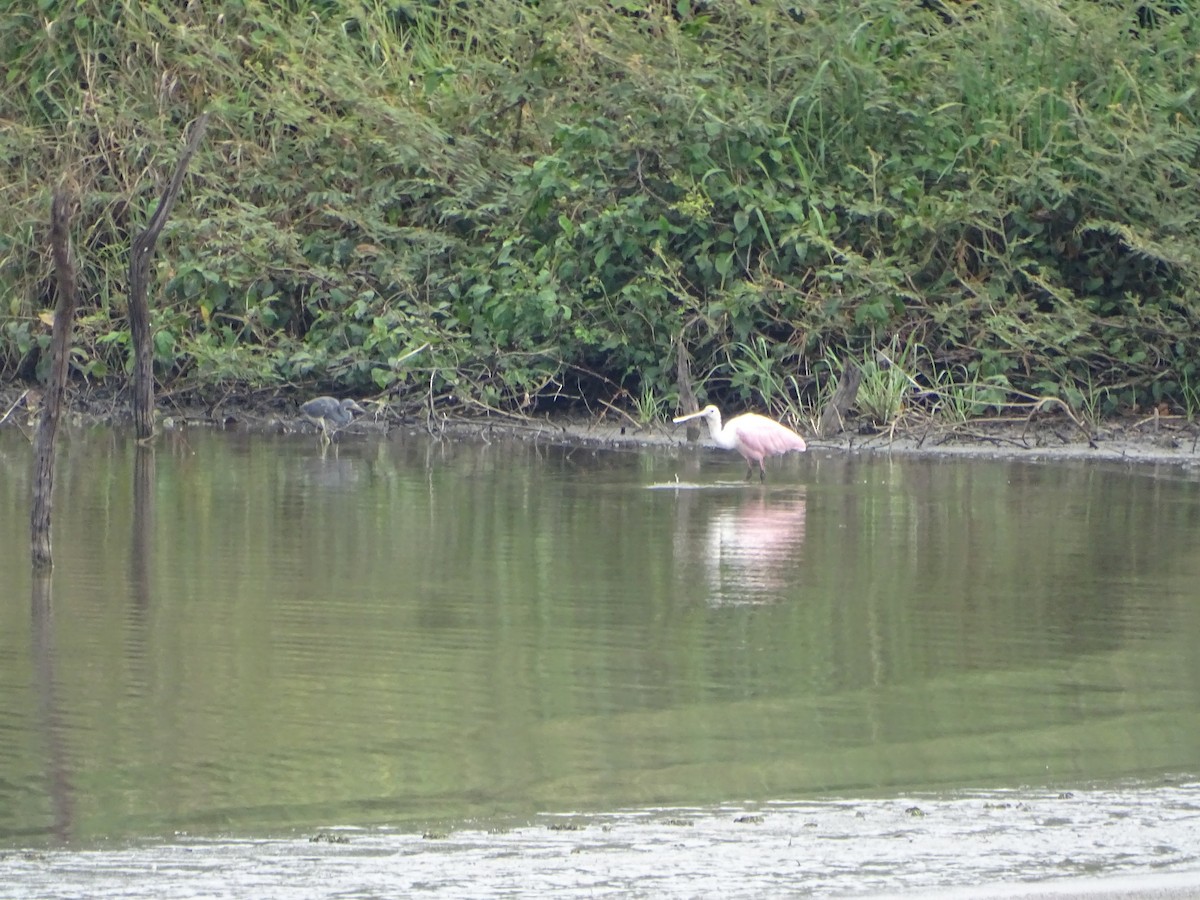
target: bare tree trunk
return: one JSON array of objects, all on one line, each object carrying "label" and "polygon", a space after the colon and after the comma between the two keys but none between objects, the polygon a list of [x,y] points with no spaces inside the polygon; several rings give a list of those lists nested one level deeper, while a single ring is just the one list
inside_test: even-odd
[{"label": "bare tree trunk", "polygon": [[845,416],[854,403],[863,377],[861,368],[847,357],[835,392],[820,413],[817,430],[819,438],[829,438],[844,430]]},{"label": "bare tree trunk", "polygon": [[129,309],[130,326],[135,355],[134,398],[136,433],[139,440],[149,438],[153,432],[154,389],[153,378],[153,350],[147,297],[149,270],[157,240],[167,220],[180,190],[186,169],[200,142],[207,126],[209,115],[206,111],[195,121],[187,145],[146,229],[132,241],[129,281],[130,286]]},{"label": "bare tree trunk", "polygon": [[[691,359],[683,340],[682,330],[677,341],[677,385],[679,393],[679,401],[681,409],[684,414],[689,414],[698,410],[698,403],[692,384]],[[698,439],[700,434],[699,427],[694,423],[689,423],[686,430],[686,434],[689,441],[694,441]]]},{"label": "bare tree trunk", "polygon": [[39,426],[35,440],[35,466],[31,515],[31,557],[35,573],[52,568],[51,520],[57,429],[64,397],[69,351],[77,300],[76,276],[71,259],[69,230],[70,198],[64,189],[55,190],[52,202],[50,240],[56,275],[58,291],[50,350],[50,369]]}]

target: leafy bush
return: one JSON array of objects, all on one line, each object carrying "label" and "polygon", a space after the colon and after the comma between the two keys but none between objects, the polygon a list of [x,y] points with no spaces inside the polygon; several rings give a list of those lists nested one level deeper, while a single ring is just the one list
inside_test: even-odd
[{"label": "leafy bush", "polygon": [[129,241],[146,222],[190,120],[207,108],[214,118],[157,254],[158,375],[182,388],[316,384],[422,402],[520,410],[566,397],[628,398],[648,409],[675,395],[674,353],[682,337],[709,398],[787,410],[814,399],[831,361],[899,343],[913,347],[928,383],[974,383],[1075,400],[1102,395],[1110,411],[1157,404],[1192,409],[1199,375],[1200,227],[1199,23],[1184,3],[1139,19],[1145,0],[1019,0],[998,4],[839,0],[818,4],[708,0],[475,4],[242,0],[220,5],[48,0],[0,18],[2,207],[0,211],[0,374],[37,375],[52,292],[44,224],[51,185],[66,180],[83,204],[75,229],[85,321],[74,363],[79,377],[101,382],[126,377],[130,352],[124,315]]}]

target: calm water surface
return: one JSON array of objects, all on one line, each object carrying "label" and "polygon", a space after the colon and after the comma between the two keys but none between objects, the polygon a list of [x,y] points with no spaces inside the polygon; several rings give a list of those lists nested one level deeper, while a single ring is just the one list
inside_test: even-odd
[{"label": "calm water surface", "polygon": [[917,792],[1175,790],[1200,776],[1200,482],[1170,467],[890,459],[815,452],[776,463],[767,486],[741,484],[738,458],[713,452],[572,450],[521,443],[470,444],[347,436],[323,456],[314,438],[194,431],[164,436],[154,453],[137,455],[129,435],[109,430],[74,430],[61,441],[52,582],[32,585],[26,558],[30,447],[18,431],[3,429],[0,448],[0,847],[98,846],[102,840],[252,839],[338,828],[383,828],[414,835],[529,823],[540,813],[602,816],[621,810],[803,802],[820,798],[882,802]]}]

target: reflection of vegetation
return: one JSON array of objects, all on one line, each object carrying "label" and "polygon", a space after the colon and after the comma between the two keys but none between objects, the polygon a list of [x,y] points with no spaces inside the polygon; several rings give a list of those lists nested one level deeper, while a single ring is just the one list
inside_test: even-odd
[{"label": "reflection of vegetation", "polygon": [[152,173],[169,168],[186,124],[207,108],[214,118],[158,257],[157,374],[181,391],[322,383],[412,403],[520,410],[572,396],[649,400],[673,395],[672,353],[682,334],[710,397],[794,414],[812,404],[826,355],[857,359],[899,337],[920,350],[923,384],[954,381],[1078,403],[1072,392],[1095,399],[1097,412],[1162,403],[1194,413],[1200,301],[1196,15],[1187,8],[1134,28],[1143,1],[972,4],[969,14],[903,0],[812,3],[802,12],[773,3],[564,2],[193,4],[107,0],[48,0],[0,19],[5,90],[0,96],[1,236],[0,376],[35,375],[45,364],[48,263],[42,250],[46,187],[64,179],[80,191],[80,289],[95,302],[79,317],[75,374],[97,384],[123,377],[130,356],[124,315],[129,236],[144,225],[157,190]]},{"label": "reflection of vegetation", "polygon": [[[1190,644],[1200,625],[1193,598],[1200,562],[1192,551],[1200,507],[1198,485],[1083,468],[826,459],[808,490],[804,553],[785,573],[794,593],[771,606],[710,607],[695,535],[729,500],[720,493],[613,490],[650,457],[600,454],[581,479],[580,456],[523,444],[344,443],[338,459],[316,459],[308,442],[273,443],[214,434],[165,435],[157,458],[149,604],[140,607],[129,583],[131,463],[100,431],[76,436],[59,478],[69,505],[60,540],[74,551],[55,571],[59,673],[81,838],[130,828],[236,832],[292,818],[304,830],[376,820],[433,834],[466,817],[788,795],[912,784],[1052,780],[1102,768],[1148,771],[1194,757],[1195,711],[1177,698],[1200,695]],[[40,785],[43,748],[30,744],[5,766],[9,780]],[[0,827],[46,820],[32,796],[0,810]],[[28,635],[27,610],[0,606],[0,634]],[[25,684],[20,653],[0,655],[0,682]],[[0,506],[19,509],[25,475],[0,481]],[[0,519],[0,546],[21,550],[21,520]],[[620,474],[594,491],[609,466]]]}]

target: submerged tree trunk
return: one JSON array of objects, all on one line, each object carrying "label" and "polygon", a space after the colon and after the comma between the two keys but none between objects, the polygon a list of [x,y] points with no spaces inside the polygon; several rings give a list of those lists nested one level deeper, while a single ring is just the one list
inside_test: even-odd
[{"label": "submerged tree trunk", "polygon": [[146,229],[132,241],[129,281],[130,286],[129,309],[130,330],[135,352],[134,397],[136,432],[139,439],[149,438],[153,432],[154,388],[153,383],[153,349],[147,297],[149,270],[156,242],[167,220],[180,190],[186,169],[200,142],[207,126],[209,115],[207,111],[196,120],[187,144],[171,179]]},{"label": "submerged tree trunk", "polygon": [[45,571],[52,567],[51,520],[57,429],[64,397],[70,344],[77,299],[76,277],[70,254],[69,220],[71,199],[65,190],[60,188],[55,191],[52,202],[50,239],[58,291],[50,350],[50,369],[40,421],[35,440],[35,466],[31,515],[31,558],[35,571]]}]

